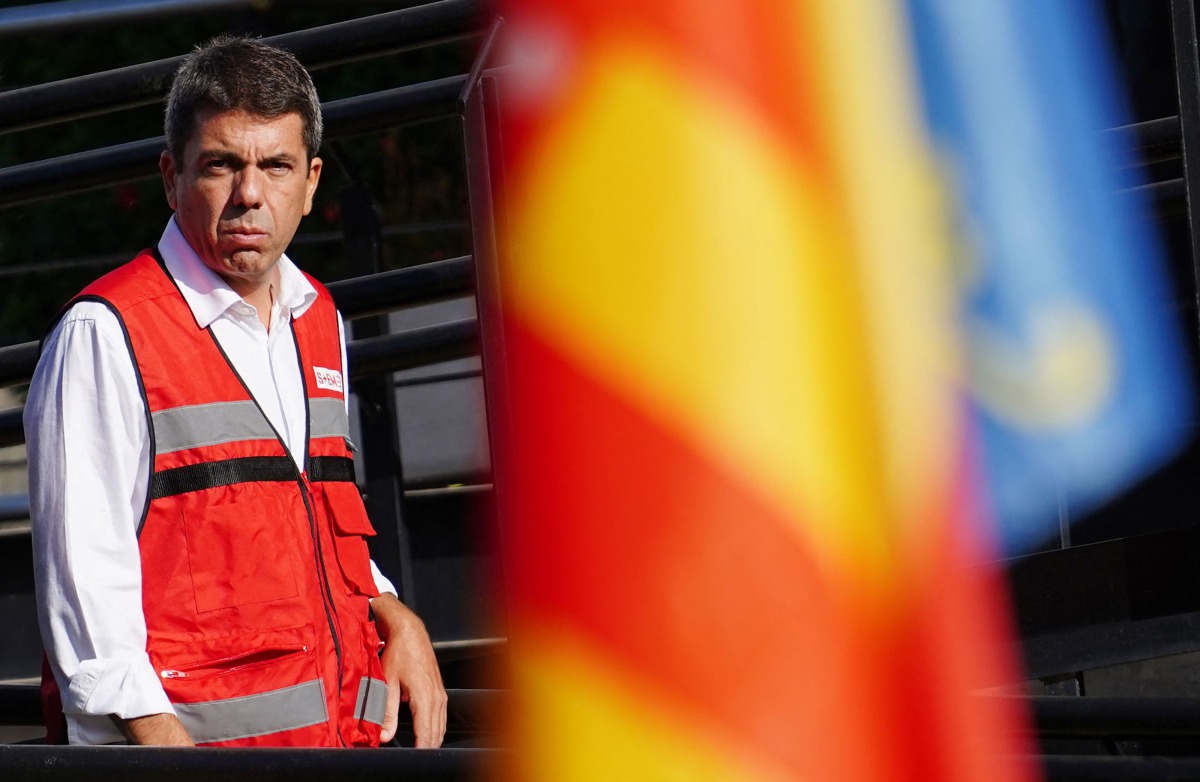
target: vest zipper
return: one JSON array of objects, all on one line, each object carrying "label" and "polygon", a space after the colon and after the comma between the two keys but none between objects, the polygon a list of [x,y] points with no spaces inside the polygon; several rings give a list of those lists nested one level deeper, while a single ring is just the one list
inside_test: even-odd
[{"label": "vest zipper", "polygon": [[[316,515],[313,510],[307,478],[301,473],[298,477],[298,483],[309,521],[310,530],[314,543],[314,551],[319,583],[322,593],[322,600],[333,642],[337,666],[337,695],[336,700],[340,703],[343,686],[344,668],[340,638],[338,633],[332,593],[328,578],[320,535],[316,522]],[[339,742],[344,746],[348,746],[341,732],[340,716],[335,715],[334,721]]]}]

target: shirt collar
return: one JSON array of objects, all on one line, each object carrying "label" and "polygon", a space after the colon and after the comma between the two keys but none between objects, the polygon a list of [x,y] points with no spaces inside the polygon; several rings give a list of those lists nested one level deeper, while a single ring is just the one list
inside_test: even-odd
[{"label": "shirt collar", "polygon": [[[172,215],[157,245],[167,270],[178,286],[199,327],[206,328],[242,299],[220,276],[206,266],[186,240]],[[294,318],[302,315],[317,297],[317,291],[294,263],[284,254],[279,258],[280,284],[275,298],[281,307],[290,309]]]}]

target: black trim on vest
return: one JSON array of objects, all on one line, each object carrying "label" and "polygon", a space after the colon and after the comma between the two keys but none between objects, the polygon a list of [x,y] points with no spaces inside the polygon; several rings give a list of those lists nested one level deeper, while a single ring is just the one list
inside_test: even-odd
[{"label": "black trim on vest", "polygon": [[154,474],[150,485],[149,496],[155,499],[241,483],[260,482],[291,482],[297,479],[296,465],[289,456],[257,456],[253,457],[241,457],[171,468]]},{"label": "black trim on vest", "polygon": [[[165,275],[169,279],[174,283],[174,279],[171,275],[165,264],[165,260],[161,253],[157,244],[156,244],[149,248],[150,252]],[[177,284],[176,287],[178,289]]]},{"label": "black trim on vest", "polygon": [[305,409],[304,466],[311,476],[314,467],[310,453],[311,447],[311,398],[309,394],[307,375],[307,366],[300,347],[300,341],[296,333],[295,326],[296,317],[293,313],[289,318],[289,328],[291,332],[301,378],[301,386],[303,394]]},{"label": "black trim on vest", "polygon": [[355,469],[353,459],[348,457],[330,456],[312,456],[309,462],[308,477],[311,482],[355,482]]},{"label": "black trim on vest", "polygon": [[[246,393],[247,399],[253,403],[266,423],[275,435],[276,439],[288,458],[294,460],[286,440],[262,408],[261,404],[254,396],[244,378],[240,375],[212,330],[211,325],[204,329],[212,341],[218,352],[225,362],[228,368]],[[293,471],[293,478],[296,477],[296,471]]]},{"label": "black trim on vest", "polygon": [[[148,457],[148,481],[152,482],[154,477],[154,466],[156,450],[154,429],[146,389],[140,368],[125,321],[116,306],[108,300],[94,294],[78,295],[71,300],[51,326],[51,330],[58,326],[62,319],[75,304],[88,301],[102,304],[113,313],[121,329],[131,362],[145,414],[149,448]],[[148,517],[151,498],[148,493],[136,526],[136,535],[138,538]],[[44,345],[45,337],[39,349],[39,355]]]}]

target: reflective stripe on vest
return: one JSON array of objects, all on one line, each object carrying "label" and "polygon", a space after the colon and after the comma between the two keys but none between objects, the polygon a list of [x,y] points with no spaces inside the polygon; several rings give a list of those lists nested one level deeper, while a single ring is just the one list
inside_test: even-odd
[{"label": "reflective stripe on vest", "polygon": [[309,399],[310,421],[310,438],[315,439],[323,437],[339,437],[344,439],[349,437],[349,428],[345,402],[339,398],[319,397]]},{"label": "reflective stripe on vest", "polygon": [[328,721],[324,686],[320,678],[296,685],[253,695],[205,702],[173,704],[177,716],[192,738],[198,743],[205,743],[236,740],[307,727]]},{"label": "reflective stripe on vest", "polygon": [[[246,400],[181,406],[153,412],[152,417],[156,453],[162,454],[195,448],[255,440],[276,440],[276,433],[254,401]],[[154,499],[245,482],[271,481],[285,482],[297,479],[296,469],[290,458],[281,456],[256,456],[197,463],[158,471],[152,477],[149,496]],[[337,437],[348,441],[348,421],[344,401],[333,398],[309,398],[309,439]],[[313,481],[354,481],[353,462],[346,457],[310,457],[309,478]]]},{"label": "reflective stripe on vest", "polygon": [[[163,454],[187,449],[255,439],[276,440],[275,432],[254,401],[247,400],[183,406],[154,412],[152,416],[156,453]],[[310,438],[333,437],[349,437],[348,422],[344,402],[334,398],[313,398],[308,400]]]},{"label": "reflective stripe on vest", "polygon": [[386,709],[387,687],[386,683],[378,679],[363,677],[360,682],[354,713],[355,718],[379,725],[383,725]]}]

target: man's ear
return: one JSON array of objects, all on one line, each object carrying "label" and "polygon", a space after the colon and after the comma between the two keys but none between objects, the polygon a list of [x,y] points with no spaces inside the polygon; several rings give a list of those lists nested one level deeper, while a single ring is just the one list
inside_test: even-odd
[{"label": "man's ear", "polygon": [[162,177],[167,201],[171,209],[175,210],[177,206],[175,194],[176,192],[176,178],[177,172],[174,159],[169,151],[163,151],[160,156],[159,165]]},{"label": "man's ear", "polygon": [[308,174],[306,184],[306,194],[303,215],[308,215],[311,210],[313,202],[313,198],[316,191],[323,163],[320,157],[313,157],[309,164]]}]

